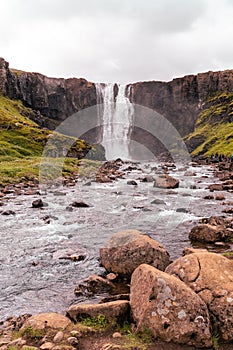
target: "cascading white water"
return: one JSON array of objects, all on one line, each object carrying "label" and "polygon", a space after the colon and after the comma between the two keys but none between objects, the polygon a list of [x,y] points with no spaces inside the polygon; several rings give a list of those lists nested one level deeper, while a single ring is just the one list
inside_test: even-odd
[{"label": "cascading white water", "polygon": [[102,120],[103,126],[102,145],[104,146],[106,158],[108,160],[119,158],[126,159],[130,159],[129,147],[130,139],[130,133],[133,120],[134,109],[132,104],[129,99],[130,86],[117,84],[118,88],[117,96],[115,98],[114,88],[115,84],[110,83],[108,84],[96,84],[97,98],[97,103],[103,103],[102,107],[98,106],[98,114],[102,115],[98,118]]}]

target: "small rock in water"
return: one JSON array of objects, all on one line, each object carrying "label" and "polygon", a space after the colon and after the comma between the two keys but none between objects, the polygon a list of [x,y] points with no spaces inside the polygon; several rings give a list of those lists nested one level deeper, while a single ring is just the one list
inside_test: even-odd
[{"label": "small rock in water", "polygon": [[4,211],[0,214],[3,215],[7,216],[11,215],[15,215],[15,212],[11,210],[7,210],[5,211]]},{"label": "small rock in water", "polygon": [[130,185],[137,186],[137,182],[134,180],[128,180],[127,183],[127,185]]},{"label": "small rock in water", "polygon": [[166,204],[165,201],[164,201],[160,199],[155,199],[150,203],[153,204],[157,204],[155,205],[160,204]]},{"label": "small rock in water", "polygon": [[177,207],[176,212],[184,213],[188,213],[188,210],[185,208],[178,208]]},{"label": "small rock in water", "polygon": [[210,200],[214,199],[214,196],[213,195],[207,195],[202,198],[204,199]]},{"label": "small rock in water", "polygon": [[32,203],[32,207],[35,208],[40,208],[44,207],[44,201],[43,203],[42,199],[36,199],[38,200],[34,200]]},{"label": "small rock in water", "polygon": [[71,205],[72,207],[76,207],[81,208],[88,207],[90,206],[86,203],[82,201],[74,201]]},{"label": "small rock in water", "polygon": [[215,200],[221,200],[219,201],[224,200],[225,200],[225,196],[223,195],[216,195],[215,198]]}]

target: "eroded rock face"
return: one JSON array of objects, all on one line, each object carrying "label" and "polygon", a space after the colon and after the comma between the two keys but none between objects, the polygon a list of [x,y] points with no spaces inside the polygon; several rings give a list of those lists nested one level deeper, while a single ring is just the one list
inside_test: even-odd
[{"label": "eroded rock face", "polygon": [[115,234],[114,234],[105,247],[100,249],[100,253],[101,263],[107,271],[129,277],[138,266],[143,263],[149,264],[163,271],[170,262],[169,255],[168,253],[162,245],[148,236],[136,230],[126,230]]},{"label": "eroded rock face", "polygon": [[195,293],[184,283],[175,277],[161,271],[149,265],[142,264],[133,273],[131,281],[131,286],[130,303],[133,316],[137,324],[137,328],[146,327],[150,329],[155,337],[167,342],[173,342],[181,344],[192,345],[199,347],[207,347],[211,346],[210,322],[207,307],[200,297]]},{"label": "eroded rock face", "polygon": [[228,341],[233,340],[233,262],[230,260],[218,254],[206,252],[198,252],[182,257],[178,259],[167,267],[166,272],[177,277],[184,282],[194,291],[198,294],[208,307],[214,327],[219,333],[223,339]]}]

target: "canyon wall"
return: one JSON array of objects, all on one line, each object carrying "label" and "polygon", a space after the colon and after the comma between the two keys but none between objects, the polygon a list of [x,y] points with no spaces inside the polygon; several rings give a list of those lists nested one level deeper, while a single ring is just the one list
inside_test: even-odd
[{"label": "canyon wall", "polygon": [[[202,73],[195,75],[190,75],[167,82],[152,81],[148,82],[138,82],[131,85],[130,101],[136,104],[147,107],[158,112],[171,122],[181,136],[185,136],[194,130],[195,123],[206,99],[210,96],[222,91],[233,92],[233,70],[225,70],[227,71]],[[50,78],[38,73],[28,73],[17,70],[9,69],[9,65],[4,59],[0,58],[0,89],[4,95],[12,99],[20,99],[24,104],[51,120],[59,122],[65,119],[69,116],[83,109],[96,105],[97,101],[96,90],[95,84],[82,78],[63,79],[61,78]],[[135,127],[132,132],[132,138],[139,141],[143,139],[143,131]],[[99,130],[92,130],[89,135],[91,140],[98,139],[98,135]],[[154,142],[147,134],[149,138],[149,147]]]},{"label": "canyon wall", "polygon": [[85,108],[96,105],[96,93],[95,84],[88,81],[82,78],[79,79],[75,78],[68,79],[58,78],[49,78],[41,74],[24,72],[17,70],[10,70],[8,64],[4,59],[0,58],[0,89],[2,93],[12,99],[20,99],[24,104],[24,105],[40,112],[43,116],[61,121],[73,114]]}]

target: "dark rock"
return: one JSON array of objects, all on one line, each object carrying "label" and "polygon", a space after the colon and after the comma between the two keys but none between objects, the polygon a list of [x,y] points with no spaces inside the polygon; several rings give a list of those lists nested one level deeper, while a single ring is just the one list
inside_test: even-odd
[{"label": "dark rock", "polygon": [[178,208],[177,207],[176,212],[184,213],[188,213],[189,211],[185,208]]},{"label": "dark rock", "polygon": [[38,200],[34,200],[32,203],[32,207],[35,208],[40,208],[44,207],[44,201],[43,203],[42,199],[36,199]]},{"label": "dark rock", "polygon": [[84,208],[91,207],[89,205],[82,201],[75,201],[70,205],[73,207]]},{"label": "dark rock", "polygon": [[207,195],[202,198],[208,200],[213,200],[214,198],[214,196],[212,195]]},{"label": "dark rock", "polygon": [[166,204],[165,201],[164,201],[160,199],[155,199],[150,203],[152,204],[156,204],[157,205],[162,204]]},{"label": "dark rock", "polygon": [[150,183],[154,181],[154,180],[153,176],[149,175],[146,175],[145,177],[141,179],[141,183],[142,182]]},{"label": "dark rock", "polygon": [[137,186],[137,182],[134,180],[128,180],[127,183],[127,185],[130,185]]},{"label": "dark rock", "polygon": [[13,211],[11,210],[7,210],[2,212],[1,211],[1,215],[10,216],[8,215],[13,215],[17,214]]}]

